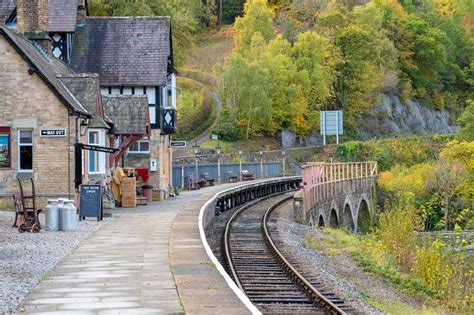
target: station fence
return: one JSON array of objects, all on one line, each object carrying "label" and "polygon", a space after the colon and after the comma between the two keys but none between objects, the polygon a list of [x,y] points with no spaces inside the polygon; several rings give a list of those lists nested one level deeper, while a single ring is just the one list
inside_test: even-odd
[{"label": "station fence", "polygon": [[[261,173],[261,163],[242,163],[242,170],[247,170],[253,175],[254,179],[268,178],[277,177],[282,175],[282,168],[280,162],[267,162],[263,164],[263,177]],[[189,164],[173,165],[172,176],[173,181],[172,183],[174,187],[187,188],[189,181],[189,175],[196,173],[195,163],[187,163]],[[212,163],[202,164],[198,163],[198,177],[199,179],[203,178],[204,173],[207,173],[212,180],[213,178],[217,184],[218,180],[218,163]],[[239,178],[240,174],[239,164],[231,164],[227,163],[225,164],[220,164],[221,182],[228,182],[228,175],[231,171],[233,175]]]}]

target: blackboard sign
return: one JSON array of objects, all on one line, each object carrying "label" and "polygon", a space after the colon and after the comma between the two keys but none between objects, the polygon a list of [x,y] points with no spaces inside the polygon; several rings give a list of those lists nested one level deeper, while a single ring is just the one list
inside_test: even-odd
[{"label": "blackboard sign", "polygon": [[101,185],[80,185],[80,207],[79,216],[81,220],[86,217],[97,217],[97,221],[102,220],[102,202]]}]

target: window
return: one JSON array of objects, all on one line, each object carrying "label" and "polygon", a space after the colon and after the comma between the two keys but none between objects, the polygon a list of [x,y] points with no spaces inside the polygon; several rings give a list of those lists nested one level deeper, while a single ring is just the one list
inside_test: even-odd
[{"label": "window", "polygon": [[3,168],[10,168],[11,155],[10,150],[10,128],[8,127],[0,127],[0,169]]},{"label": "window", "polygon": [[175,109],[176,107],[176,76],[173,72],[168,76],[167,80],[167,84],[165,88],[164,86],[163,103],[163,107],[166,108],[171,108]]},{"label": "window", "polygon": [[33,172],[33,130],[19,130],[18,133],[18,172]]},{"label": "window", "polygon": [[150,144],[148,140],[141,140],[143,141],[138,141],[133,144],[129,149],[129,153],[138,154],[145,154],[150,153]]},{"label": "window", "polygon": [[[101,174],[105,173],[105,153],[93,151],[88,151],[89,161],[89,173],[94,174]],[[105,146],[105,131],[97,129],[89,129],[88,136],[88,144],[91,145],[101,146]]]}]

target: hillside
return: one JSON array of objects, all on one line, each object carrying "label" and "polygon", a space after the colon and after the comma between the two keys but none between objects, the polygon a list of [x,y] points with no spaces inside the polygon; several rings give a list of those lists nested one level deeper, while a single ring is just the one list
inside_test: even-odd
[{"label": "hillside", "polygon": [[[351,138],[383,137],[399,134],[451,133],[455,130],[454,123],[472,97],[474,42],[472,35],[473,6],[465,1],[452,1],[452,6],[445,7],[437,1],[414,4],[409,1],[378,0],[357,2],[293,1],[272,1],[254,0],[246,4],[244,17],[237,18],[234,28],[235,48],[221,68],[221,96],[231,116],[221,123],[242,129],[238,138],[251,138],[257,136],[277,136],[282,129],[290,130],[303,138],[319,130],[319,110],[343,109],[347,136]],[[221,128],[216,130],[225,139],[227,131]]]},{"label": "hillside", "polygon": [[[218,92],[222,101],[225,116],[215,124],[214,132],[231,141],[262,137],[278,138],[281,130],[288,130],[303,139],[319,131],[319,110],[344,109],[346,139],[357,139],[416,134],[453,132],[455,122],[473,95],[474,40],[472,35],[474,14],[474,2],[465,0],[431,1],[391,0],[335,1],[293,0],[253,0],[247,2],[242,13],[242,0],[224,1],[221,20],[217,15],[216,2],[150,0],[133,2],[122,0],[113,1],[95,0],[89,2],[92,15],[172,15],[175,61],[182,76],[202,83],[212,92]],[[232,22],[236,24],[216,29],[216,21]]]}]

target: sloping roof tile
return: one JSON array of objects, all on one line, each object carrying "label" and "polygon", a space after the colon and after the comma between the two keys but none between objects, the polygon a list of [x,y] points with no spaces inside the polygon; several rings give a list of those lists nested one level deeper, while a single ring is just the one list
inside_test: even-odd
[{"label": "sloping roof tile", "polygon": [[78,3],[78,0],[49,0],[48,15],[49,19],[48,30],[51,32],[74,32],[76,24]]},{"label": "sloping roof tile", "polygon": [[66,74],[74,74],[74,72],[70,69],[65,64],[53,57],[48,58],[26,38],[13,32],[5,26],[0,24],[0,34],[3,34],[6,38],[37,72],[38,74],[56,94],[69,109],[76,113],[87,116],[91,116],[88,112],[75,97],[59,79],[58,76]]},{"label": "sloping roof tile", "polygon": [[87,111],[91,113],[95,111],[95,107],[97,99],[97,83],[98,79],[97,75],[85,75],[81,74],[79,75],[72,75],[60,77],[60,81],[66,85],[66,86],[74,95],[81,103]]},{"label": "sloping roof tile", "polygon": [[168,56],[170,56],[170,17],[94,17],[86,19],[84,23],[77,25],[73,46],[71,65],[77,72],[90,72],[99,73],[101,85],[112,86],[150,86],[165,85],[168,67]]},{"label": "sloping roof tile", "polygon": [[6,21],[10,16],[10,15],[15,8],[16,6],[16,0],[0,0],[0,24],[4,24]]},{"label": "sloping roof tile", "polygon": [[103,96],[103,100],[104,110],[106,114],[113,122],[113,134],[128,134],[139,135],[146,134],[148,121],[149,121],[148,115],[148,101],[146,95],[119,95],[115,96]]}]

